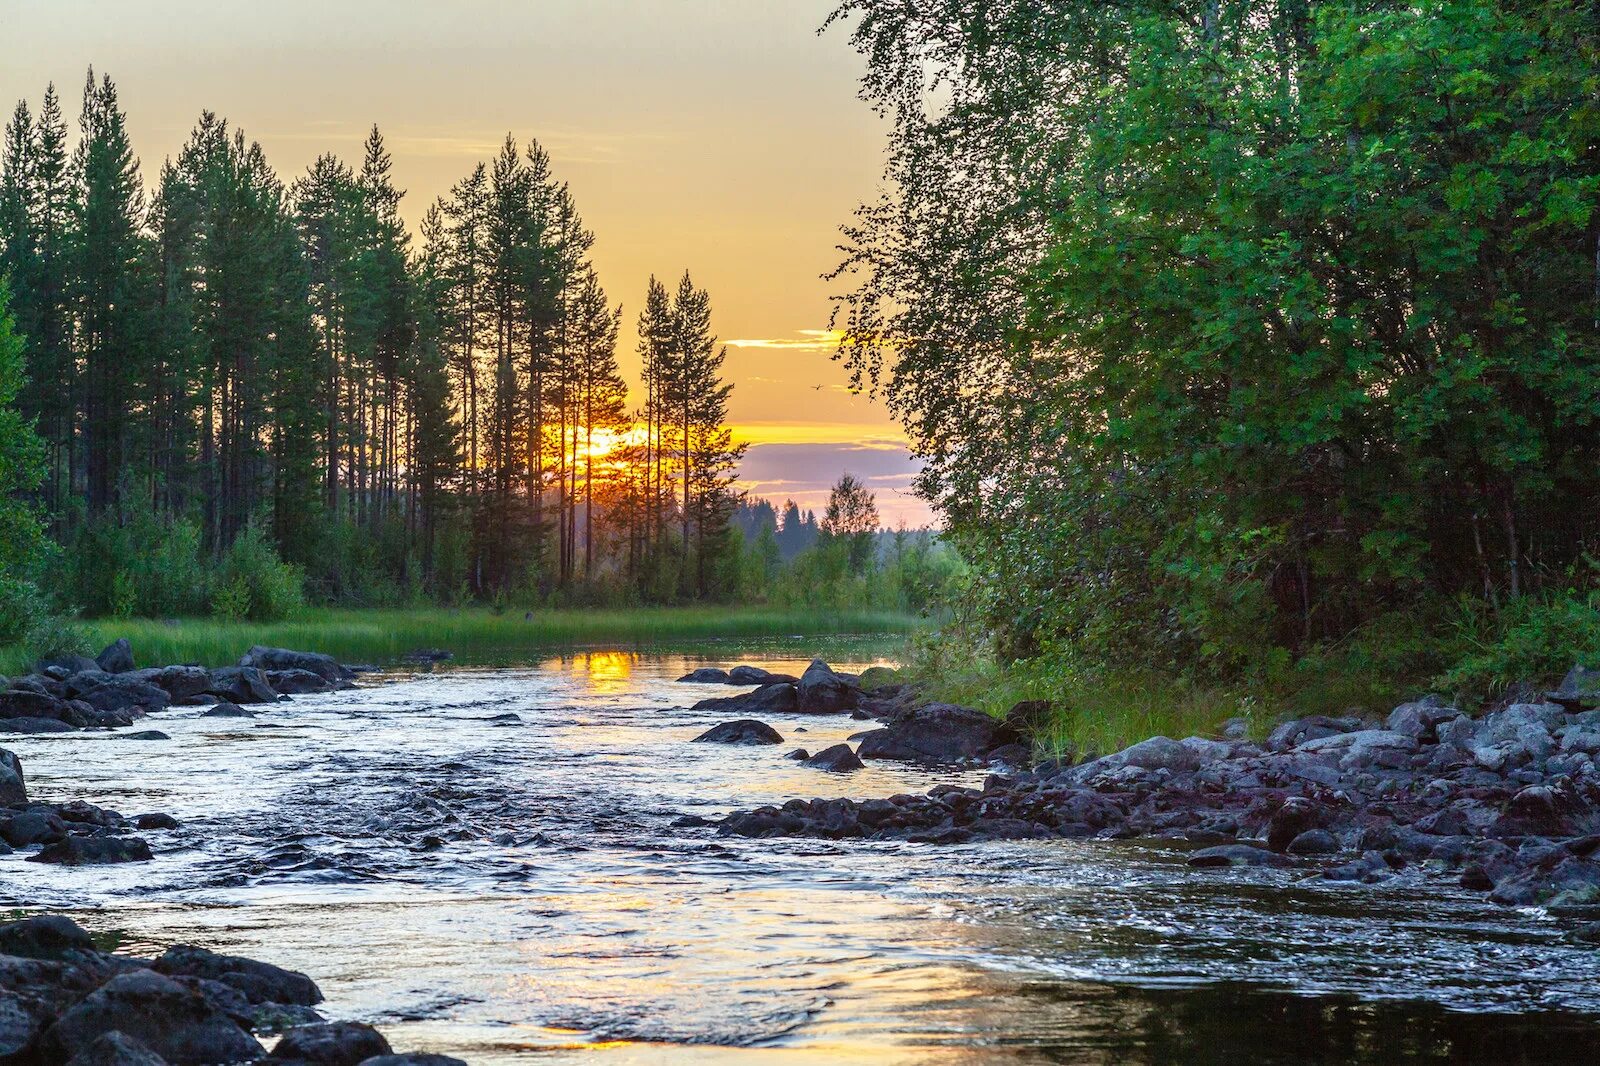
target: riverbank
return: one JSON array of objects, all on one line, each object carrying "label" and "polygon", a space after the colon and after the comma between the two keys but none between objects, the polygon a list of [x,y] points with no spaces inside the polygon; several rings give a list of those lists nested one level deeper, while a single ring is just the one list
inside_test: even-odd
[{"label": "riverbank", "polygon": [[[253,645],[288,647],[332,655],[344,661],[394,662],[419,649],[448,649],[457,661],[489,664],[528,660],[534,652],[563,647],[606,645],[669,645],[701,641],[777,639],[863,634],[897,637],[917,632],[925,624],[915,616],[890,611],[796,610],[761,607],[695,606],[615,609],[572,608],[498,613],[486,608],[361,609],[311,609],[282,622],[225,622],[214,619],[98,619],[87,622],[95,648],[126,637],[145,662],[230,666]],[[19,647],[0,648],[0,674],[24,672],[32,659]]]}]

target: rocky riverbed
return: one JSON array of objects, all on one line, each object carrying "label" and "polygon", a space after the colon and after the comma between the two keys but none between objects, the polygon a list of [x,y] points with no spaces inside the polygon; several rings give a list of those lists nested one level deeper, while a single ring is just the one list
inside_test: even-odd
[{"label": "rocky riverbed", "polygon": [[[1146,756],[1034,766],[1022,741],[1038,708],[1019,708],[1006,723],[922,701],[865,661],[846,670],[770,654],[748,669],[675,683],[705,661],[597,651],[554,658],[535,667],[392,672],[371,683],[257,703],[176,702],[127,726],[13,735],[28,800],[2,817],[55,816],[71,839],[140,838],[150,857],[74,867],[29,861],[50,845],[27,843],[0,858],[0,906],[69,916],[95,937],[94,949],[163,976],[159,960],[186,943],[316,976],[323,1017],[371,1024],[396,1047],[443,1052],[474,1063],[585,1062],[602,1046],[619,1062],[784,1060],[911,1062],[1022,1061],[1156,1062],[1228,1053],[1263,1061],[1393,1061],[1350,1050],[1412,1044],[1479,1051],[1483,1061],[1543,1061],[1600,1033],[1600,966],[1574,903],[1506,909],[1459,881],[1467,867],[1421,858],[1354,881],[1323,876],[1373,850],[1345,844],[1342,807],[1317,826],[1348,851],[1324,857],[1274,849],[1269,828],[1208,838],[1175,825],[1130,833],[1138,810],[1160,813],[1164,786],[1276,758],[1311,768],[1308,732],[1341,738],[1390,721],[1303,723],[1270,745],[1217,737],[1196,768],[1138,765]],[[1029,790],[1091,791],[1125,813],[1089,834],[1041,831],[1048,818],[1019,803]],[[799,834],[740,836],[732,825],[814,796],[834,796]],[[1505,776],[1556,757],[1589,710],[1561,706],[1548,755],[1496,771],[1514,795],[1532,783]],[[1346,768],[1331,767],[1364,808],[1401,802],[1372,783],[1401,770]],[[1276,856],[1264,865],[1189,866],[1204,847],[1223,842]],[[1029,831],[1002,827],[974,804],[1005,793]],[[872,826],[858,813],[894,796],[906,824]],[[1432,753],[1450,716],[1419,737],[1410,757]],[[104,826],[63,816],[94,808],[118,819]],[[265,1053],[277,1037],[233,1017]],[[165,814],[174,828],[140,828],[140,814]],[[169,741],[123,742],[157,724]]]},{"label": "rocky riverbed", "polygon": [[[902,794],[873,799],[802,799],[733,814],[720,823],[722,832],[751,837],[798,836],[887,839],[943,844],[995,839],[1066,838],[1180,840],[1199,846],[1187,860],[1192,867],[1290,866],[1326,880],[1374,883],[1420,865],[1507,905],[1540,905],[1578,918],[1600,917],[1600,675],[1576,666],[1560,688],[1537,702],[1514,702],[1474,719],[1434,695],[1396,707],[1380,722],[1320,716],[1281,723],[1261,744],[1241,738],[1150,738],[1119,752],[1082,761],[1032,764],[1024,740],[1041,707],[1022,704],[1003,722],[951,705],[920,703],[913,692],[893,685],[874,698],[818,661],[794,689],[794,706],[807,711],[857,709],[887,721],[860,737],[860,758],[998,765],[982,787],[940,786],[923,795]],[[751,709],[774,702],[763,688],[748,697]],[[1581,933],[1600,942],[1600,923]]]}]

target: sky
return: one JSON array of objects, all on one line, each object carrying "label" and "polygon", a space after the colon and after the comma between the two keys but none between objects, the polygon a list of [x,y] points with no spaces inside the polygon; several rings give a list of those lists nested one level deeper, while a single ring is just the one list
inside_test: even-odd
[{"label": "sky", "polygon": [[0,106],[38,98],[54,80],[69,118],[75,117],[87,66],[115,80],[147,183],[182,145],[203,108],[214,111],[259,143],[286,182],[328,150],[358,165],[366,132],[377,123],[393,156],[396,185],[408,191],[401,210],[413,227],[435,197],[497,151],[506,134],[543,143],[596,238],[592,258],[612,300],[624,303],[623,367],[637,383],[633,323],[652,272],[672,284],[686,268],[712,294],[715,330],[728,346],[726,377],[735,384],[730,413],[738,436],[751,444],[740,481],[750,492],[822,510],[829,485],[846,469],[869,481],[886,525],[929,523],[930,512],[908,489],[915,467],[899,428],[881,403],[850,393],[826,332],[834,286],[820,279],[837,261],[838,226],[879,189],[885,127],[854,94],[862,66],[842,26],[818,35],[834,0],[0,0],[0,38],[12,43],[0,72]]}]

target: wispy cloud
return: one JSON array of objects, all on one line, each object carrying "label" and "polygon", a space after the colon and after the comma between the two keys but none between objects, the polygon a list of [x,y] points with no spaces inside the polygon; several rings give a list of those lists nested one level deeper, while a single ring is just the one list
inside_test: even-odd
[{"label": "wispy cloud", "polygon": [[725,341],[727,346],[740,349],[760,349],[823,352],[830,353],[837,348],[843,333],[837,330],[799,330],[793,337],[773,338],[742,338]]}]

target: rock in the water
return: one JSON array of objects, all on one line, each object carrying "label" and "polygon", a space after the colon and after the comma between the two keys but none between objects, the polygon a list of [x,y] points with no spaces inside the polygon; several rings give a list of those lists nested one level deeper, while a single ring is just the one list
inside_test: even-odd
[{"label": "rock in the water", "polygon": [[99,669],[107,673],[114,674],[128,672],[136,669],[129,641],[125,638],[119,638],[100,652],[95,661]]},{"label": "rock in the water", "polygon": [[785,683],[778,683],[763,686],[751,692],[733,696],[708,698],[693,705],[694,710],[718,710],[749,713],[790,713],[796,710],[797,704],[796,686]]},{"label": "rock in the water", "polygon": [[812,661],[803,674],[797,686],[797,710],[802,713],[836,713],[854,708],[860,691],[819,659]]},{"label": "rock in the water", "polygon": [[296,1027],[286,1031],[271,1054],[270,1059],[326,1066],[357,1066],[367,1059],[393,1054],[388,1042],[373,1026],[351,1022],[337,1022]]},{"label": "rock in the water", "polygon": [[720,668],[710,667],[702,667],[694,670],[689,673],[678,678],[678,682],[687,683],[724,684],[729,682],[729,672]]},{"label": "rock in the water", "polygon": [[119,1031],[143,1044],[173,1066],[199,1066],[250,1061],[262,1057],[262,1045],[209,1000],[202,991],[146,969],[116,976],[63,1014],[46,1032],[44,1039],[67,1059],[87,1051],[101,1036]]},{"label": "rock in the water", "polygon": [[1276,852],[1285,851],[1293,841],[1310,830],[1320,828],[1325,820],[1325,811],[1319,804],[1301,797],[1289,797],[1271,817],[1268,825],[1267,844],[1269,849]]},{"label": "rock in the water", "polygon": [[51,718],[40,718],[24,717],[22,718],[0,719],[0,732],[23,735],[29,735],[70,732],[75,728],[66,722]]},{"label": "rock in the water", "polygon": [[135,827],[142,830],[171,830],[181,828],[178,820],[169,814],[158,812],[139,814],[134,820]]},{"label": "rock in the water", "polygon": [[42,718],[59,720],[75,728],[81,728],[89,723],[81,709],[75,707],[65,698],[46,692],[14,687],[0,693],[0,719]]},{"label": "rock in the water", "polygon": [[171,739],[169,735],[158,730],[143,730],[130,733],[117,734],[118,739],[144,741],[163,741]]},{"label": "rock in the water", "polygon": [[39,915],[0,925],[0,954],[39,959],[60,960],[65,953],[93,950],[94,944],[91,935],[67,917],[56,915]]},{"label": "rock in the water", "polygon": [[418,1053],[376,1056],[362,1061],[358,1066],[468,1066],[463,1060],[439,1054]]},{"label": "rock in the water", "polygon": [[92,837],[72,836],[44,848],[39,854],[30,857],[30,861],[63,865],[100,865],[151,860],[152,855],[147,844],[137,837]]},{"label": "rock in the water", "polygon": [[797,748],[787,754],[784,758],[795,761],[804,761],[810,758],[810,754],[805,748]]},{"label": "rock in the water", "polygon": [[1187,861],[1189,866],[1198,867],[1247,866],[1279,866],[1285,863],[1283,857],[1273,852],[1247,845],[1231,844],[1205,848],[1192,853]]},{"label": "rock in the water", "polygon": [[155,970],[166,975],[203,978],[227,985],[242,993],[254,1004],[271,1002],[313,1007],[324,999],[314,980],[304,974],[247,958],[218,954],[205,949],[188,945],[178,945],[168,949],[154,964]]},{"label": "rock in the water", "polygon": [[1331,833],[1322,829],[1312,829],[1298,835],[1285,847],[1289,854],[1305,856],[1333,854],[1339,851],[1338,841]]},{"label": "rock in the water", "polygon": [[63,839],[69,834],[67,824],[56,814],[42,810],[30,810],[0,821],[0,838],[13,847],[23,847],[39,844],[50,844]]},{"label": "rock in the water", "polygon": [[864,764],[848,744],[839,743],[822,750],[805,761],[805,765],[812,768],[833,772],[850,772],[863,768]]},{"label": "rock in the water", "polygon": [[892,722],[884,728],[870,731],[863,736],[858,753],[860,757],[939,764],[978,759],[1014,738],[996,720],[980,711],[951,704],[934,703],[918,708]]},{"label": "rock in the water", "polygon": [[737,745],[768,745],[781,744],[784,738],[772,727],[760,721],[749,719],[743,719],[724,723],[713,727],[695,738],[694,742],[701,742]]},{"label": "rock in the water", "polygon": [[259,646],[252,646],[239,662],[239,667],[254,668],[263,671],[279,671],[283,672],[302,671],[317,675],[331,686],[339,686],[353,681],[355,673],[330,655]]},{"label": "rock in the water", "polygon": [[753,685],[762,686],[772,684],[797,684],[799,679],[792,675],[770,672],[763,668],[745,664],[740,664],[728,671],[727,683],[734,685]]},{"label": "rock in the water", "polygon": [[209,693],[237,704],[275,702],[279,695],[270,685],[260,670],[254,667],[230,667],[211,671]]},{"label": "rock in the water", "polygon": [[6,749],[0,749],[0,805],[8,806],[25,804],[28,800],[22,767],[19,759],[14,753]]},{"label": "rock in the water", "polygon": [[278,693],[291,695],[320,693],[328,691],[337,685],[310,671],[297,669],[264,671],[263,675],[271,688]]},{"label": "rock in the water", "polygon": [[255,717],[255,713],[225,699],[202,713],[202,717],[238,717],[251,718]]},{"label": "rock in the water", "polygon": [[1547,697],[1551,702],[1559,704],[1571,711],[1580,711],[1600,707],[1600,668],[1590,668],[1577,663],[1567,674],[1559,688],[1549,693]]},{"label": "rock in the water", "polygon": [[68,1060],[67,1066],[169,1066],[168,1062],[141,1042],[118,1030],[114,1030],[104,1034]]}]

